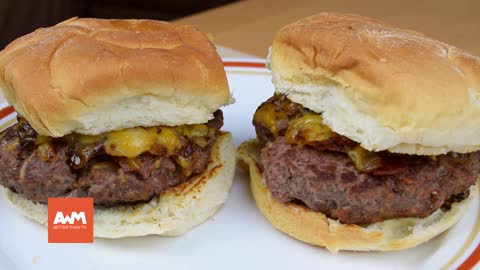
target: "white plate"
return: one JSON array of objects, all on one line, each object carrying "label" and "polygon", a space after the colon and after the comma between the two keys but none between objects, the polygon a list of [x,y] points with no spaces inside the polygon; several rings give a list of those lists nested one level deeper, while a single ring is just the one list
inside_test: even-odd
[{"label": "white plate", "polygon": [[[227,204],[210,220],[183,236],[171,238],[152,236],[112,240],[98,239],[92,244],[48,244],[46,228],[20,215],[8,204],[2,191],[0,197],[0,269],[140,269],[152,267],[152,269],[327,269],[448,269],[461,267],[463,269],[478,258],[480,238],[479,229],[480,225],[479,202],[478,198],[471,204],[468,212],[460,222],[450,230],[429,242],[409,250],[392,252],[344,252],[334,255],[324,249],[311,246],[292,239],[275,230],[259,212],[248,189],[246,175],[238,170]],[[254,112],[258,105],[272,95],[274,89],[272,85],[269,72],[262,67],[263,59],[225,59],[229,83],[235,97],[236,103],[223,109],[225,117],[224,129],[233,133],[236,144],[255,136],[251,120]],[[0,122],[8,121],[13,114]]]}]

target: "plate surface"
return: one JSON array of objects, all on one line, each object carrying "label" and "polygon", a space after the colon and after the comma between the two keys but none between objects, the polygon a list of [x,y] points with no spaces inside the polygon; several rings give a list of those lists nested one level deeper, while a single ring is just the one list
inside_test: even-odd
[{"label": "plate surface", "polygon": [[[424,244],[410,250],[391,252],[343,252],[332,254],[325,250],[302,243],[286,236],[275,230],[259,212],[248,189],[247,175],[238,169],[230,196],[224,207],[211,219],[183,236],[170,238],[151,236],[110,240],[98,239],[92,244],[47,244],[47,228],[27,219],[15,211],[6,201],[2,188],[0,188],[0,269],[143,269],[149,267],[153,269],[329,269],[466,269],[471,268],[480,257],[480,212],[478,196],[471,204],[468,212],[460,222],[447,232]],[[274,90],[268,70],[261,68],[264,64],[262,59],[224,59],[230,86],[236,101],[234,105],[223,108],[225,119],[224,130],[232,131],[236,145],[247,139],[256,137],[251,122],[252,116],[258,105],[272,95]],[[3,109],[0,113],[0,124],[11,122],[14,117],[8,109]]]}]

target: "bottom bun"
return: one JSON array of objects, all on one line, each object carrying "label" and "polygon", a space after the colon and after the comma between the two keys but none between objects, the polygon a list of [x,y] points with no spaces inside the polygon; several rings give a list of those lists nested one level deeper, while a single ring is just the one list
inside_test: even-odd
[{"label": "bottom bun", "polygon": [[332,252],[343,250],[368,251],[373,250],[378,251],[399,250],[413,247],[427,241],[445,231],[455,224],[462,216],[471,200],[478,192],[477,185],[471,188],[471,196],[461,202],[453,204],[451,210],[445,212],[440,209],[425,218],[403,218],[387,220],[371,224],[364,227],[352,224],[343,224],[319,212],[315,212],[304,206],[292,203],[281,203],[275,199],[267,188],[260,169],[259,158],[260,145],[256,139],[242,143],[237,151],[237,158],[240,164],[245,166],[250,174],[250,185],[253,196],[261,212],[273,225],[278,230],[296,239],[313,245],[325,247]]},{"label": "bottom bun", "polygon": [[[210,162],[205,172],[182,184],[163,193],[149,202],[126,206],[118,206],[110,208],[94,207],[94,237],[117,238],[135,236],[152,235],[176,236],[182,234],[213,216],[226,200],[233,180],[235,165],[235,150],[230,133],[223,133],[218,139],[212,151]],[[14,207],[24,215],[42,224],[47,225],[47,206],[42,204],[35,204],[22,196],[7,190],[7,198]]]}]

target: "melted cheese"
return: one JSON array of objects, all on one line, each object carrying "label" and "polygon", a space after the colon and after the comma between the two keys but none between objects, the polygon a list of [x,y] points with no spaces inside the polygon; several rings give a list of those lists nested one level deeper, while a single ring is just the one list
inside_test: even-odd
[{"label": "melted cheese", "polygon": [[[288,121],[287,129],[285,135],[287,142],[293,144],[307,144],[315,142],[320,142],[333,136],[336,134],[327,126],[323,123],[323,119],[321,115],[307,111],[298,104],[292,102],[284,96],[276,95],[272,99],[262,104],[257,110],[254,115],[254,122],[260,123],[270,131],[276,137],[280,135],[277,126],[279,121]],[[296,114],[291,114],[293,110]]]},{"label": "melted cheese", "polygon": [[[287,143],[301,145],[314,145],[321,142],[338,135],[323,123],[323,119],[321,115],[304,109],[299,107],[291,107],[294,106],[301,106],[290,101],[285,96],[275,95],[272,99],[262,104],[257,110],[254,115],[254,122],[260,123],[272,133],[275,137],[280,136],[277,127],[279,121],[288,121],[286,130],[284,135]],[[368,151],[358,145],[347,152],[350,157],[359,171],[370,171],[382,166],[382,160],[376,153]],[[289,113],[290,110],[294,113]]]},{"label": "melted cheese", "polygon": [[168,156],[172,155],[175,151],[177,149],[181,147],[182,145],[181,141],[180,136],[175,130],[174,128],[168,127],[163,127],[160,132],[156,138],[156,142],[161,145],[165,147],[167,150],[167,156]]},{"label": "melted cheese", "polygon": [[142,153],[147,151],[151,149],[156,140],[156,131],[151,128],[146,128],[137,127],[116,131],[108,132],[106,136],[106,140],[104,144],[106,153],[107,153],[113,156],[135,157]]},{"label": "melted cheese", "polygon": [[276,107],[275,104],[271,103],[265,103],[267,104],[262,104],[257,110],[254,115],[254,121],[257,122],[262,123],[262,125],[269,129],[272,134],[276,136],[278,136],[277,125],[277,118],[281,117],[278,112],[275,111]]},{"label": "melted cheese", "polygon": [[[133,158],[145,152],[151,151],[157,144],[165,148],[167,156],[171,156],[179,149],[187,144],[189,140],[203,148],[207,142],[206,137],[215,136],[215,130],[209,127],[205,124],[197,124],[195,125],[188,125],[172,127],[147,127],[149,128],[138,127],[109,132],[99,135],[92,135],[70,134],[63,138],[71,145],[85,145],[92,144],[103,141],[105,152],[113,156],[117,156]],[[43,137],[36,140],[44,141]]]}]

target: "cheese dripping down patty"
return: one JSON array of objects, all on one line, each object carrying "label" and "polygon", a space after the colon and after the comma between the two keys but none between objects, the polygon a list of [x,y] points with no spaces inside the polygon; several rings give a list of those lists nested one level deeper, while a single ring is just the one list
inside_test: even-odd
[{"label": "cheese dripping down patty", "polygon": [[91,159],[93,165],[100,162],[109,161],[116,163],[126,171],[132,170],[137,171],[141,169],[138,157],[145,154],[155,156],[159,162],[163,158],[169,158],[181,167],[185,174],[189,175],[198,169],[197,159],[202,158],[202,153],[209,152],[211,147],[220,133],[220,129],[223,124],[222,112],[220,110],[214,113],[215,118],[204,124],[198,124],[174,126],[135,127],[116,131],[112,131],[97,135],[70,134],[62,137],[56,138],[41,135],[36,133],[25,118],[18,116],[18,124],[8,129],[15,129],[18,138],[17,142],[21,149],[32,150],[45,162],[57,160],[56,145],[66,144],[70,147],[67,153],[67,162],[73,170],[79,170],[86,166]]},{"label": "cheese dripping down patty", "polygon": [[190,140],[198,146],[203,147],[206,145],[207,141],[206,137],[210,137],[215,136],[215,130],[209,127],[205,124],[196,124],[194,125],[185,125],[172,127],[162,126],[150,127],[146,128],[142,127],[137,127],[114,131],[109,132],[98,135],[71,134],[64,137],[68,144],[72,146],[79,146],[93,144],[103,141],[104,151],[111,156],[125,157],[132,158],[148,151],[153,154],[171,156],[179,149],[187,145]]},{"label": "cheese dripping down patty", "polygon": [[[404,165],[400,164],[393,164],[395,168],[391,168],[392,162],[386,163],[384,157],[389,153],[378,153],[369,151],[363,148],[357,143],[332,131],[328,126],[323,123],[322,115],[305,108],[300,104],[290,101],[286,95],[282,94],[276,94],[259,106],[254,115],[253,122],[256,127],[261,126],[268,131],[268,136],[272,139],[283,136],[288,144],[293,144],[301,146],[310,146],[320,150],[331,150],[346,153],[351,159],[357,169],[362,172],[391,173],[393,169],[397,170]],[[385,168],[388,164],[388,172],[378,170],[381,168]],[[258,138],[262,138],[259,133],[259,129],[256,129]],[[268,143],[264,141],[261,143]]]},{"label": "cheese dripping down patty", "polygon": [[[257,135],[263,145],[279,137],[283,137],[288,144],[297,145],[301,147],[312,147],[317,150],[322,151],[326,150],[336,152],[340,154],[346,154],[351,160],[358,171],[366,173],[372,173],[376,175],[389,175],[399,173],[407,169],[406,163],[412,158],[433,160],[439,163],[446,155],[430,156],[414,156],[403,154],[397,154],[386,151],[376,152],[369,151],[365,149],[358,143],[346,137],[336,133],[323,123],[322,115],[303,107],[302,105],[289,100],[286,94],[276,94],[259,106],[254,115],[253,119],[253,123],[256,129]],[[457,163],[465,164],[468,160],[469,155],[460,155],[456,153],[450,153]]]}]

